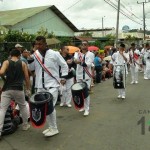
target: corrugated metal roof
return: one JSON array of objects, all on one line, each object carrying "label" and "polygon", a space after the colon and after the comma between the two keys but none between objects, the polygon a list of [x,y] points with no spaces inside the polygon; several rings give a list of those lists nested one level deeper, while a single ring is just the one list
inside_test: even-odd
[{"label": "corrugated metal roof", "polygon": [[52,6],[44,6],[36,7],[28,8],[13,10],[4,11],[0,11],[0,21],[1,25],[5,26],[6,27],[8,26],[12,26],[32,16],[45,10],[49,8],[63,21],[75,32],[76,32],[80,31],[65,17],[54,5]]},{"label": "corrugated metal roof", "polygon": [[1,25],[6,26],[12,26],[34,15],[50,7],[51,6],[44,6],[40,7],[28,8],[13,10],[3,11],[0,11],[0,15]]}]

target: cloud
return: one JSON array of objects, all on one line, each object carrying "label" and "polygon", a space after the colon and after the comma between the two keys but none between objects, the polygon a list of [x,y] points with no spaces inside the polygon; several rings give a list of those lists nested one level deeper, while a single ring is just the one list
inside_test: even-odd
[{"label": "cloud", "polygon": [[[116,27],[117,14],[117,10],[108,4],[103,0],[51,0],[23,0],[24,1],[18,0],[3,0],[3,2],[0,2],[0,10],[16,9],[23,8],[40,6],[49,5],[54,5],[79,29],[83,27],[86,28],[100,28],[102,25],[102,17],[104,17],[104,23],[105,27]],[[121,10],[122,10],[134,20],[142,23],[143,15],[143,11],[142,4],[138,4],[137,5],[137,0],[123,0],[125,1],[121,1]],[[128,25],[132,28],[141,28],[142,26],[132,21],[120,13],[120,20],[119,24],[121,29],[123,25]],[[146,22],[147,28],[150,28],[150,22],[149,24],[150,15],[149,6],[150,8],[150,3],[146,3],[145,6],[146,18]],[[117,0],[106,0],[113,2],[117,7]],[[144,1],[142,0],[138,0],[140,2]]]}]

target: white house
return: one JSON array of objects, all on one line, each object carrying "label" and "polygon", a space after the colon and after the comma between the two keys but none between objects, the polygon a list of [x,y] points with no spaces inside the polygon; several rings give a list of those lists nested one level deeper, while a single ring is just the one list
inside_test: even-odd
[{"label": "white house", "polygon": [[27,8],[14,10],[0,11],[0,25],[12,30],[17,30],[30,33],[33,34],[37,32],[42,27],[47,29],[49,33],[53,32],[56,36],[63,36],[72,37],[74,36],[74,32],[78,32],[78,29],[61,13],[54,5],[52,6],[44,6],[31,8]]}]

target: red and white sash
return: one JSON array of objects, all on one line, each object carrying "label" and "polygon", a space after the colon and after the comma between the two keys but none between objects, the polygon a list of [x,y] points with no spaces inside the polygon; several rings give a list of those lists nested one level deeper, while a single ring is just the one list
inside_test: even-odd
[{"label": "red and white sash", "polygon": [[[92,74],[89,72],[87,67],[83,67],[84,70],[90,78],[93,78]],[[78,52],[79,58],[81,62],[84,62],[84,60],[83,60],[80,52]]]},{"label": "red and white sash", "polygon": [[40,58],[37,54],[38,53],[34,52],[34,55],[36,59],[40,65],[44,70],[46,72],[53,78],[60,84],[60,82],[56,79],[58,78],[55,78],[52,74],[46,67],[42,62]]}]

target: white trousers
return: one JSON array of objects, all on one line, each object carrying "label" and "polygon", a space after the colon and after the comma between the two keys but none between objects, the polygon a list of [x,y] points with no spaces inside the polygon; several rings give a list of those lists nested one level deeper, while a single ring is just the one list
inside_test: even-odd
[{"label": "white trousers", "polygon": [[121,96],[125,96],[126,95],[125,90],[126,89],[118,89],[118,94]]},{"label": "white trousers", "polygon": [[72,99],[71,87],[74,83],[74,78],[70,78],[72,79],[67,79],[65,85],[61,85],[60,88],[62,97],[61,95],[61,103],[66,104],[70,104]]},{"label": "white trousers", "polygon": [[145,78],[146,76],[149,80],[150,78],[150,60],[146,60],[146,64],[145,73]]},{"label": "white trousers", "polygon": [[131,78],[133,82],[138,81],[138,67],[136,66],[131,65],[130,67],[131,73]]},{"label": "white trousers", "polygon": [[5,115],[8,107],[10,104],[11,100],[15,100],[15,102],[19,105],[20,111],[22,115],[23,123],[27,123],[28,121],[28,115],[29,113],[26,106],[25,97],[24,91],[14,90],[10,90],[2,92],[1,96],[0,111],[0,134],[1,134],[4,122]]},{"label": "white trousers", "polygon": [[46,92],[44,91],[49,92],[53,95],[53,102],[54,110],[51,114],[47,115],[46,120],[48,124],[49,127],[55,129],[57,129],[56,116],[55,103],[56,105],[58,94],[58,88],[53,88],[46,90],[42,88],[43,89],[37,89],[37,92]]},{"label": "white trousers", "polygon": [[[89,111],[90,99],[90,94],[85,100],[84,107],[85,111]],[[85,80],[81,79],[77,79],[77,82],[86,82],[88,87],[88,89],[90,89],[91,83],[91,79]]]}]

